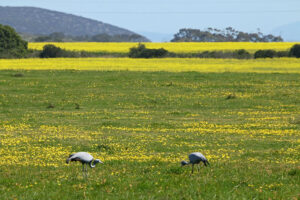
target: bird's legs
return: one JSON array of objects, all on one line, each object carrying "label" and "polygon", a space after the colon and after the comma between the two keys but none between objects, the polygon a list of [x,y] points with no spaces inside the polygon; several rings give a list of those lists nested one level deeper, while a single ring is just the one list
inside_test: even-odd
[{"label": "bird's legs", "polygon": [[194,164],[192,164],[192,172],[191,172],[193,175],[194,168]]},{"label": "bird's legs", "polygon": [[83,162],[82,166],[83,165],[82,171],[84,179],[85,178],[89,177],[88,176],[87,169],[87,164],[86,166]]},{"label": "bird's legs", "polygon": [[85,178],[85,166],[83,162],[82,164],[83,169],[82,167],[83,178],[84,176]]},{"label": "bird's legs", "polygon": [[86,164],[85,170],[86,174],[86,179],[88,176],[88,172],[87,168],[88,168]]},{"label": "bird's legs", "polygon": [[200,170],[200,164],[197,165],[198,173]]}]

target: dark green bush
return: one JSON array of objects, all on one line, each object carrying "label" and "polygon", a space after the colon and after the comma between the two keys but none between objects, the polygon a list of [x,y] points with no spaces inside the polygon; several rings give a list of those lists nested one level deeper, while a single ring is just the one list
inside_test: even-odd
[{"label": "dark green bush", "polygon": [[47,44],[49,45],[45,45],[43,48],[43,50],[40,55],[41,58],[51,58],[60,57],[62,56],[59,56],[63,54],[63,50],[61,48],[54,46],[56,45]]},{"label": "dark green bush", "polygon": [[276,51],[276,56],[279,57],[289,57],[290,55],[289,56],[289,51],[278,51],[277,53]]},{"label": "dark green bush", "polygon": [[243,49],[239,49],[241,50],[231,51],[205,51],[197,53],[178,53],[168,52],[167,56],[169,57],[188,58],[226,58],[245,59],[249,59],[253,56],[250,53]]},{"label": "dark green bush", "polygon": [[233,52],[233,57],[239,59],[247,59],[251,58],[251,54],[247,51],[244,49],[240,49]]},{"label": "dark green bush", "polygon": [[300,44],[295,44],[290,50],[289,55],[290,53],[290,56],[298,58],[300,58]]},{"label": "dark green bush", "polygon": [[134,47],[130,48],[129,55],[130,58],[158,58],[165,57],[168,53],[168,51],[162,48],[158,49],[150,49],[146,48],[144,44],[139,44],[138,47]]},{"label": "dark green bush", "polygon": [[224,52],[218,51],[220,52],[216,51],[205,51],[201,53],[200,52],[199,57],[206,58],[220,58],[223,53]]},{"label": "dark green bush", "polygon": [[254,56],[255,60],[257,58],[271,58],[276,57],[276,51],[272,50],[259,50],[255,52]]},{"label": "dark green bush", "polygon": [[43,51],[40,54],[40,58],[48,58],[65,57],[77,57],[76,53],[71,51],[67,51],[56,46],[51,44],[48,44],[43,47]]}]

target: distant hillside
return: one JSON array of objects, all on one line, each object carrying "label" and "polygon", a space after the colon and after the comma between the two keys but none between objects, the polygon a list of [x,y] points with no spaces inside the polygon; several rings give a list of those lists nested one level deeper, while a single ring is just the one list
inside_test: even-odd
[{"label": "distant hillside", "polygon": [[[118,35],[139,35],[126,29],[125,29],[98,21],[82,17],[44,9],[31,7],[0,7],[0,24],[3,24],[11,26],[16,29],[16,31],[20,33],[24,33],[32,35],[48,35],[52,33],[57,32],[64,33],[65,35],[76,36],[92,36],[101,34],[113,36]],[[148,39],[140,35],[138,41],[149,41]]]},{"label": "distant hillside", "polygon": [[276,28],[271,32],[273,33],[282,36],[285,40],[286,41],[300,41],[300,21],[297,22],[285,25]]},{"label": "distant hillside", "polygon": [[140,34],[141,34],[148,38],[153,42],[168,42],[173,38],[174,34],[170,33],[166,33],[152,32],[140,32]]}]

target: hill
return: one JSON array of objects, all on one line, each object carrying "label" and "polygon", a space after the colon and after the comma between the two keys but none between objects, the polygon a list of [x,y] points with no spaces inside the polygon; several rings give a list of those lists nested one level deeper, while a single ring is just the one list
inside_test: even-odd
[{"label": "hill", "polygon": [[297,22],[296,22],[280,26],[276,28],[271,32],[278,35],[279,35],[285,39],[285,41],[300,41],[300,21],[299,21]]},{"label": "hill", "polygon": [[140,36],[134,41],[141,42],[149,41],[148,39],[133,32],[128,30],[99,21],[86,18],[70,14],[38,8],[32,7],[0,7],[0,24],[3,24],[11,26],[16,29],[17,32],[32,35],[48,35],[55,32],[63,33],[63,34],[75,37],[76,36],[82,36],[107,35],[111,36],[122,35],[129,35],[127,36],[136,35]]}]

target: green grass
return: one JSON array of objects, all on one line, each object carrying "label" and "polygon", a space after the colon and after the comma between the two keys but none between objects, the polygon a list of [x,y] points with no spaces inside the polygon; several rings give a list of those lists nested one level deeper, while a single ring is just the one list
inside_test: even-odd
[{"label": "green grass", "polygon": [[[190,72],[182,73],[114,71],[3,71],[0,75],[0,199],[270,199],[300,199],[300,83],[299,74],[218,73],[202,73]],[[90,171],[88,180],[82,179],[81,168],[79,163],[64,164],[69,152],[88,151],[105,162]],[[180,168],[180,161],[187,158],[188,154],[195,151],[200,151],[209,158],[211,165],[190,176],[191,166]],[[11,162],[6,162],[9,157]]]}]

